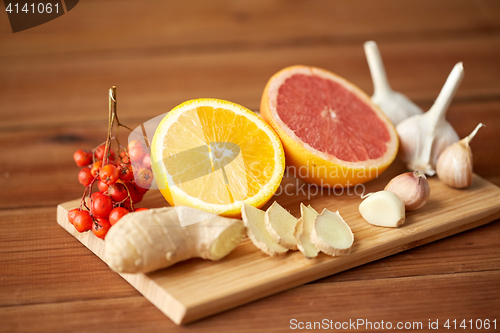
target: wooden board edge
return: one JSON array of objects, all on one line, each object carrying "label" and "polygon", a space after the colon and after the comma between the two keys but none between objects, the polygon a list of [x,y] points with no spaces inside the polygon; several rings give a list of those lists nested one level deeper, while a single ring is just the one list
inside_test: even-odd
[{"label": "wooden board edge", "polygon": [[[144,274],[128,274],[115,272],[110,268],[111,271],[121,276],[160,310],[175,323],[179,326],[186,313],[186,307],[171,295],[151,280]],[[80,199],[63,203],[57,206],[57,223],[86,247],[91,251],[100,259],[107,264],[103,258],[104,250],[104,241],[94,236],[92,232],[79,233],[69,221],[67,217],[67,211],[79,205]]]},{"label": "wooden board edge", "polygon": [[144,273],[134,274],[127,274],[115,272],[128,282],[156,307],[176,324],[180,325],[183,319],[186,315],[187,310],[185,306],[157,284],[150,280]]},{"label": "wooden board edge", "polygon": [[[402,252],[426,244],[460,233],[492,222],[500,218],[500,211],[497,211],[487,216],[461,225],[457,228],[448,229],[434,235],[388,250],[383,250],[372,255],[364,257],[354,261],[347,265],[343,265],[341,269],[336,268],[332,270],[326,261],[323,265],[311,266],[311,269],[293,275],[286,281],[281,280],[274,283],[261,286],[244,291],[236,297],[232,295],[210,304],[207,309],[207,304],[202,304],[196,307],[188,308],[185,317],[179,322],[183,325],[220,313],[277,293],[332,275]],[[311,275],[315,275],[315,278],[311,279]],[[235,302],[235,297],[239,300]],[[272,292],[268,291],[272,288]]]},{"label": "wooden board edge", "polygon": [[[469,221],[470,217],[463,217],[463,223],[430,236],[410,242],[404,242],[400,245],[390,249],[382,249],[378,252],[363,256],[340,267],[334,267],[331,261],[326,261],[309,269],[291,275],[284,280],[277,281],[245,290],[240,293],[222,297],[209,303],[205,303],[189,308],[155,283],[144,274],[118,274],[122,277],[149,300],[161,311],[175,323],[184,325],[204,318],[248,303],[301,285],[328,276],[407,250],[422,245],[462,232],[488,223],[500,218],[500,208],[496,207],[483,213],[483,217],[477,220]],[[99,257],[103,261],[104,242],[88,232],[80,234],[67,220],[67,211],[72,208],[78,206],[80,200],[74,200],[60,204],[57,208],[57,222],[72,235]]]}]

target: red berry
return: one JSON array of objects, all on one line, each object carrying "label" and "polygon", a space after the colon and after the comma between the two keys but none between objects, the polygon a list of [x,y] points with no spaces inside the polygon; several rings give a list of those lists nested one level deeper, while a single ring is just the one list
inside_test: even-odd
[{"label": "red berry", "polygon": [[114,155],[110,155],[108,160],[108,164],[116,166],[117,162],[117,161]]},{"label": "red berry", "polygon": [[139,142],[136,140],[132,140],[128,142],[128,150],[129,150],[137,144]]},{"label": "red berry", "polygon": [[100,180],[108,185],[114,184],[118,179],[119,178],[119,174],[117,169],[114,165],[110,164],[107,164],[100,169],[99,174]]},{"label": "red berry", "polygon": [[93,177],[94,177],[99,174],[99,170],[101,169],[102,165],[102,161],[98,161],[94,163],[93,164],[90,170]]},{"label": "red berry", "polygon": [[113,208],[113,204],[112,199],[108,196],[104,194],[100,194],[102,195],[97,195],[92,199],[91,208],[91,212],[94,217],[101,217],[106,218],[108,217],[110,212]]},{"label": "red berry", "polygon": [[149,189],[145,188],[143,188],[139,186],[135,183],[133,183],[134,188],[136,191],[138,193],[143,195],[147,193]]},{"label": "red berry", "polygon": [[106,146],[104,143],[95,149],[94,154],[97,160],[103,161],[104,160],[107,155],[108,157],[109,163],[114,164],[115,164],[115,154],[112,148],[109,148],[109,151],[106,151]]},{"label": "red berry", "polygon": [[107,191],[108,189],[108,185],[101,180],[99,180],[98,185],[99,191],[103,193]]},{"label": "red berry", "polygon": [[77,165],[77,166],[81,167],[86,166],[92,163],[92,154],[90,151],[84,150],[78,150],[74,153],[73,157]]},{"label": "red berry", "polygon": [[87,211],[83,211],[83,210],[76,213],[73,219],[73,224],[75,227],[75,229],[81,233],[90,230],[92,227],[93,221],[91,216],[89,212]]},{"label": "red berry", "polygon": [[119,156],[120,156],[121,162],[124,163],[129,163],[129,159],[126,152],[124,151],[122,151]]},{"label": "red berry", "polygon": [[133,210],[131,208],[131,206],[130,199],[125,200],[122,204],[122,207],[128,210],[129,211]]},{"label": "red berry", "polygon": [[110,212],[109,217],[109,222],[113,225],[125,215],[129,213],[129,212],[126,208],[122,207],[116,207]]},{"label": "red berry", "polygon": [[129,151],[129,155],[132,162],[133,163],[137,165],[142,165],[142,162],[144,157],[148,152],[144,146],[140,145],[136,145],[132,147],[131,147]]},{"label": "red berry", "polygon": [[68,212],[68,220],[72,225],[73,223],[73,222],[75,215],[79,210],[80,209],[76,208],[71,210]]},{"label": "red berry", "polygon": [[86,167],[81,169],[78,175],[78,179],[81,184],[85,186],[91,185],[90,184],[94,178],[95,177],[91,174],[91,170],[88,168]]},{"label": "red berry", "polygon": [[106,218],[96,218],[92,226],[92,230],[95,236],[101,239],[104,239],[111,226],[110,221]]},{"label": "red berry", "polygon": [[134,185],[130,183],[126,185],[130,193],[130,196],[133,202],[133,204],[136,204],[142,201],[143,197],[143,194],[138,192],[138,191]]},{"label": "red berry", "polygon": [[119,178],[124,181],[128,181],[132,180],[134,176],[133,173],[132,168],[130,164],[120,164],[117,169],[119,174]]},{"label": "red berry", "polygon": [[94,154],[97,160],[103,160],[104,155],[105,151],[105,144],[102,144],[95,149]]},{"label": "red berry", "polygon": [[150,210],[147,208],[139,208],[134,210],[136,211],[134,212],[145,211]]},{"label": "red berry", "polygon": [[150,154],[146,154],[143,159],[142,162],[143,167],[149,169],[151,168],[151,159]]},{"label": "red berry", "polygon": [[136,140],[136,139],[129,141],[128,146],[128,147],[129,152],[131,148],[137,146],[147,147],[146,146],[143,136],[140,140]]},{"label": "red berry", "polygon": [[115,183],[108,186],[108,195],[111,197],[114,202],[120,202],[124,200],[128,195],[127,188],[121,183]]},{"label": "red berry", "polygon": [[136,185],[141,188],[145,189],[149,189],[153,180],[153,176],[152,172],[149,169],[143,168],[138,170],[138,175],[136,178]]},{"label": "red berry", "polygon": [[98,191],[93,193],[92,193],[90,197],[92,199],[96,198],[95,197],[95,196],[100,195],[104,194],[103,193],[103,192]]}]

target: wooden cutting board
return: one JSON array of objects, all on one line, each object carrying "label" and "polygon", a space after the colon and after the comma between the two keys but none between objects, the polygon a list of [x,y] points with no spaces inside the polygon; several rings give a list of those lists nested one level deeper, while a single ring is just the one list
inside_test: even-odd
[{"label": "wooden cutting board", "polygon": [[[285,290],[318,279],[433,241],[488,223],[500,217],[500,188],[475,175],[473,185],[465,190],[454,190],[441,183],[436,177],[430,178],[431,196],[427,204],[418,211],[407,213],[406,223],[399,229],[375,227],[366,223],[358,212],[359,196],[341,192],[317,194],[312,197],[307,196],[307,184],[292,177],[285,177],[282,184],[287,186],[287,192],[275,197],[278,202],[291,211],[296,217],[300,216],[299,203],[311,204],[318,211],[327,208],[333,211],[338,210],[354,232],[355,240],[351,254],[343,257],[332,257],[322,254],[313,259],[305,259],[300,252],[290,252],[280,257],[269,257],[256,248],[249,240],[242,242],[234,251],[221,261],[215,262],[193,259],[162,270],[147,274],[119,274],[177,324],[187,323]],[[79,205],[79,199],[58,205],[57,222],[83,244],[102,259],[105,242],[97,238],[90,232],[79,234],[67,219],[67,212]],[[381,177],[367,184],[366,192],[380,191],[393,176],[401,172],[401,166],[392,167]],[[158,207],[168,205],[157,191],[147,194],[141,206]],[[314,194],[316,188],[310,188]]]}]

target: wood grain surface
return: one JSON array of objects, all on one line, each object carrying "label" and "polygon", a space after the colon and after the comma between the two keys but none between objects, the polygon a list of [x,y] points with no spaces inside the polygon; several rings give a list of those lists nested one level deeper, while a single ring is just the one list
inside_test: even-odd
[{"label": "wood grain surface", "polygon": [[[475,175],[472,187],[465,190],[453,190],[434,177],[429,180],[432,197],[424,208],[407,214],[405,224],[399,228],[382,228],[369,225],[358,212],[359,197],[352,195],[316,195],[307,202],[320,211],[324,208],[334,211],[339,211],[354,233],[355,241],[350,255],[335,257],[320,254],[317,258],[307,259],[299,251],[291,251],[284,256],[271,257],[263,253],[248,240],[241,243],[231,254],[216,263],[197,259],[181,263],[169,268],[146,274],[119,274],[177,324],[185,324],[315,280],[389,256],[490,222],[500,217],[500,188]],[[68,220],[68,212],[80,205],[80,199],[58,205],[57,212],[57,223],[104,261],[105,241],[94,236],[91,232],[79,233]],[[297,211],[302,201],[299,195],[290,196],[283,193],[275,196],[276,201],[299,218]],[[164,200],[158,190],[146,197],[143,204],[151,207],[164,204]],[[389,172],[371,182],[371,188],[382,189],[389,179],[397,174]],[[283,182],[293,182],[293,179],[284,179]]]},{"label": "wood grain surface", "polygon": [[[404,93],[425,109],[431,105],[455,62],[464,61],[465,77],[447,116],[461,137],[469,133],[480,121],[487,125],[472,142],[476,174],[500,186],[500,2],[493,0],[408,0],[306,1],[264,0],[108,1],[86,0],[58,19],[25,31],[12,33],[5,13],[0,13],[0,265],[0,332],[198,331],[221,332],[290,331],[290,320],[319,321],[325,318],[340,322],[364,318],[373,321],[432,321],[490,319],[500,321],[500,225],[499,221],[274,295],[185,326],[177,326],[56,223],[56,204],[79,197],[83,191],[76,178],[78,170],[72,159],[73,151],[95,147],[106,138],[107,90],[112,84],[118,87],[118,106],[121,119],[132,128],[188,99],[202,97],[224,98],[258,111],[261,94],[269,77],[281,68],[298,63],[317,66],[339,73],[371,95],[373,89],[361,43],[369,39],[378,41],[393,88]],[[390,170],[403,171],[399,161]]]}]

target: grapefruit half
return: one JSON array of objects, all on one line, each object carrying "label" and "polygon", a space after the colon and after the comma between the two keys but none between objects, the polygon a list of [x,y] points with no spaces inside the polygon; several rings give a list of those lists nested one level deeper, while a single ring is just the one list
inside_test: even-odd
[{"label": "grapefruit half", "polygon": [[286,68],[272,76],[265,88],[261,102],[261,115],[274,129],[282,141],[288,166],[288,172],[311,183],[321,186],[351,186],[365,182],[377,177],[392,163],[396,156],[399,144],[396,130],[390,121],[362,90],[343,78],[320,68],[296,65]]}]

